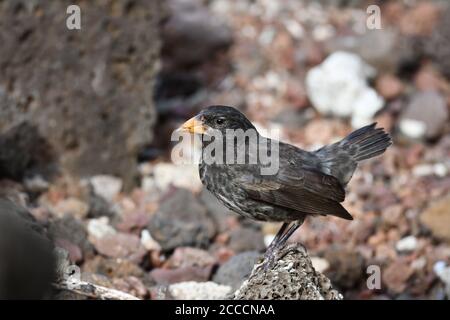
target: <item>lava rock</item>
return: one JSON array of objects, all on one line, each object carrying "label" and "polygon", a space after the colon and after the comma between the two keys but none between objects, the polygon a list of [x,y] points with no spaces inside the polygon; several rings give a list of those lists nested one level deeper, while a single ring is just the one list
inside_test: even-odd
[{"label": "lava rock", "polygon": [[255,265],[250,276],[237,291],[233,295],[234,299],[245,300],[250,299],[254,300],[267,299],[272,300],[276,299],[285,300],[342,300],[342,295],[332,288],[330,280],[320,273],[314,270],[305,248],[298,244],[293,244],[285,246],[276,253],[275,264],[267,270],[260,264]]},{"label": "lava rock", "polygon": [[256,251],[250,251],[246,252],[243,252],[234,256],[225,263],[219,267],[212,280],[217,283],[230,286],[234,291],[238,289],[244,281],[244,280],[248,278],[252,271],[253,267],[261,257],[260,253]]},{"label": "lava rock", "polygon": [[163,251],[169,251],[181,246],[200,247],[206,247],[216,232],[214,222],[208,214],[206,209],[192,193],[184,189],[176,189],[165,196],[168,198],[163,202],[158,210],[151,218],[148,228],[153,237],[161,246]]},{"label": "lava rock", "polygon": [[218,17],[210,13],[208,9],[198,0],[169,0],[167,4],[169,15],[168,19],[163,25],[161,30],[163,42],[162,54],[169,62],[173,68],[180,68],[200,64],[212,57],[215,53],[228,47],[232,41],[231,31],[225,23]]},{"label": "lava rock", "polygon": [[[145,1],[121,2],[97,0],[79,4],[82,14],[81,25],[82,31],[65,29],[67,2],[44,0],[31,3],[25,0],[5,3],[0,8],[0,19],[3,27],[0,31],[0,64],[4,69],[0,76],[0,83],[15,83],[2,89],[11,103],[0,104],[0,133],[23,124],[36,129],[25,131],[25,141],[30,141],[39,135],[50,148],[41,149],[29,143],[29,156],[20,161],[20,167],[29,162],[30,157],[36,157],[51,150],[56,153],[57,161],[69,172],[82,176],[101,173],[118,175],[124,178],[126,186],[133,182],[136,158],[140,148],[152,141],[152,128],[156,116],[153,106],[152,85],[158,59],[159,46],[158,27],[161,1]],[[20,172],[19,162],[15,169]]]}]

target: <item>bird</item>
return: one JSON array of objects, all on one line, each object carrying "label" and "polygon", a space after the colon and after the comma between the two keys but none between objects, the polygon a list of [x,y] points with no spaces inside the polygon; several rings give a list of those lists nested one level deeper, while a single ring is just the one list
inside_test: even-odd
[{"label": "bird", "polygon": [[[339,141],[310,152],[284,142],[263,137],[243,113],[231,106],[214,105],[201,110],[198,114],[181,125],[179,131],[199,135],[202,139],[202,151],[199,163],[199,176],[204,186],[228,209],[246,218],[262,221],[282,222],[281,228],[267,248],[265,255],[266,267],[272,265],[276,250],[280,249],[294,232],[301,226],[307,217],[332,215],[347,220],[353,220],[351,214],[342,206],[346,193],[345,189],[358,165],[361,161],[381,155],[393,143],[390,135],[381,128],[376,128],[376,122],[354,131]],[[271,154],[275,154],[273,146],[277,146],[278,169],[270,174],[263,174],[261,169],[265,164],[260,161],[257,153],[261,151]],[[211,143],[216,143],[216,147],[231,148],[235,151],[244,150],[246,161],[237,163],[236,158],[225,160],[225,155],[228,150],[223,150],[222,156],[216,151],[211,153]],[[224,137],[237,130],[253,133],[257,140],[245,139],[233,139],[233,144],[215,141],[217,137]],[[218,154],[216,161],[211,161],[211,155]]]}]

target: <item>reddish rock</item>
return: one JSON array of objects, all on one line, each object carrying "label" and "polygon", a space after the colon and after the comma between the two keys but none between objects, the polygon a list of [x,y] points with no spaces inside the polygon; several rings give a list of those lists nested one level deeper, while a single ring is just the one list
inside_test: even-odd
[{"label": "reddish rock", "polygon": [[165,264],[165,267],[169,268],[192,267],[204,267],[213,265],[216,263],[216,259],[208,252],[204,250],[195,248],[187,247],[177,247],[171,256]]},{"label": "reddish rock", "polygon": [[376,89],[380,95],[384,97],[385,99],[390,100],[395,98],[402,94],[404,90],[404,86],[402,82],[395,76],[391,74],[384,74],[377,78],[376,83]]},{"label": "reddish rock", "polygon": [[204,282],[209,280],[212,270],[212,266],[202,267],[194,267],[191,266],[187,267],[183,267],[175,269],[171,269],[159,268],[153,269],[150,273],[150,277],[158,284],[173,284],[173,283],[189,281]]},{"label": "reddish rock", "polygon": [[403,260],[396,260],[390,264],[387,268],[383,270],[382,274],[382,278],[383,282],[388,288],[391,292],[398,294],[404,292],[407,286],[407,282],[413,273],[412,268]]}]

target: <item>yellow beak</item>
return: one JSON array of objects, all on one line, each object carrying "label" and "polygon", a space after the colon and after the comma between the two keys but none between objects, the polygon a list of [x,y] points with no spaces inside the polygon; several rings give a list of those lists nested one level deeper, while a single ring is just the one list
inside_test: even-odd
[{"label": "yellow beak", "polygon": [[199,116],[195,116],[184,123],[180,128],[181,131],[184,131],[192,133],[203,134],[207,131],[207,127]]}]

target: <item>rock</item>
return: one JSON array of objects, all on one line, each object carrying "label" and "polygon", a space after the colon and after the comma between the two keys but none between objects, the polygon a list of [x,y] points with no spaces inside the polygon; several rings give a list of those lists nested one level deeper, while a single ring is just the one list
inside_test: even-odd
[{"label": "rock", "polygon": [[435,273],[445,285],[446,287],[446,292],[447,298],[450,298],[450,266],[447,266],[444,261],[437,261],[433,267],[433,269]]},{"label": "rock", "polygon": [[46,180],[40,175],[34,175],[31,177],[26,177],[23,182],[25,187],[29,192],[38,193],[44,192],[48,190],[49,186],[49,182]]},{"label": "rock", "polygon": [[250,228],[243,227],[239,227],[234,229],[230,232],[230,237],[228,247],[237,253],[248,251],[263,251],[265,248],[264,237],[261,231]]},{"label": "rock", "polygon": [[83,264],[83,273],[89,273],[100,274],[105,276],[109,278],[121,278],[129,276],[132,276],[145,279],[145,281],[150,282],[150,278],[147,278],[147,274],[136,264],[128,260],[124,259],[107,258],[97,254],[94,258],[87,261]]},{"label": "rock", "polygon": [[406,262],[402,260],[394,260],[382,273],[382,279],[385,284],[389,290],[396,294],[402,293],[406,289],[408,280],[414,272]]},{"label": "rock", "polygon": [[434,139],[440,137],[449,117],[445,99],[439,93],[432,91],[428,91],[426,92],[420,92],[415,94],[406,108],[402,113],[399,124],[400,131],[407,137],[415,139]]},{"label": "rock", "polygon": [[262,255],[256,251],[249,251],[247,252],[243,252],[234,256],[222,265],[219,268],[215,274],[212,280],[217,283],[229,286],[231,287],[233,291],[237,290],[241,285],[249,276],[254,266]]},{"label": "rock", "polygon": [[308,96],[316,109],[321,113],[344,117],[352,117],[352,126],[357,127],[368,124],[372,119],[376,112],[382,108],[384,104],[384,100],[371,88],[367,84],[367,78],[374,75],[374,69],[368,65],[358,56],[354,54],[345,52],[335,52],[328,57],[322,64],[309,70],[306,77],[306,85]]},{"label": "rock", "polygon": [[119,233],[114,234],[109,234],[104,236],[100,238],[92,238],[91,240],[95,248],[99,253],[104,255],[108,257],[128,259],[133,262],[140,263],[143,257],[146,253],[146,251],[142,245],[138,236],[131,234]]},{"label": "rock", "polygon": [[51,177],[55,173],[55,169],[51,164],[55,162],[56,157],[53,149],[44,138],[40,135],[35,126],[25,123],[20,123],[13,127],[8,127],[8,122],[3,123],[10,114],[15,114],[19,117],[22,113],[16,114],[15,111],[17,106],[10,101],[3,99],[7,92],[0,86],[0,121],[0,175],[5,178],[20,180],[29,175],[33,175],[38,171],[40,174],[45,173],[46,176]]},{"label": "rock", "polygon": [[66,215],[70,215],[78,219],[82,219],[86,217],[89,211],[89,205],[84,202],[78,199],[73,197],[69,197],[58,202],[51,210],[57,217],[62,217]]},{"label": "rock", "polygon": [[430,36],[433,31],[435,25],[438,20],[439,22],[439,7],[435,3],[429,2],[419,2],[409,10],[403,14],[399,22],[400,29],[403,34],[411,36]]},{"label": "rock", "polygon": [[147,288],[142,281],[138,278],[131,276],[127,276],[127,277],[119,279],[113,279],[113,285],[114,289],[124,292],[126,292],[132,295],[141,299],[143,299],[147,297],[149,292]]},{"label": "rock", "polygon": [[395,246],[397,251],[402,252],[409,252],[413,251],[417,248],[418,242],[416,237],[412,236],[408,236],[404,238],[403,238],[397,242]]},{"label": "rock", "polygon": [[164,284],[164,285],[182,282],[189,281],[204,282],[209,280],[212,270],[212,265],[204,267],[192,266],[181,267],[174,269],[156,268],[151,271],[149,275],[157,284]]},{"label": "rock", "polygon": [[169,290],[170,294],[176,299],[181,300],[222,300],[231,292],[231,287],[217,284],[213,282],[205,282],[201,283],[189,281],[170,285]]},{"label": "rock", "polygon": [[388,100],[391,100],[401,95],[404,90],[404,86],[403,84],[398,78],[391,74],[382,74],[376,81],[376,88],[382,97]]},{"label": "rock", "polygon": [[[160,1],[136,1],[130,6],[128,2],[117,4],[112,1],[98,0],[80,4],[82,31],[67,30],[65,26],[67,3],[44,0],[31,5],[27,1],[11,2],[1,6],[0,19],[4,27],[0,33],[2,44],[0,51],[0,63],[5,69],[0,76],[0,83],[14,86],[1,87],[8,103],[0,103],[0,135],[25,125],[22,136],[24,142],[17,144],[16,160],[21,160],[11,168],[15,174],[32,164],[33,159],[43,159],[45,154],[54,153],[51,163],[58,161],[62,168],[76,175],[83,176],[100,173],[117,175],[125,179],[125,185],[131,184],[135,174],[135,163],[139,149],[152,141],[152,128],[156,115],[154,111],[152,89],[159,48],[158,26],[160,19]],[[38,144],[28,142],[36,141],[39,136],[44,143]],[[29,154],[22,159],[18,157]]]},{"label": "rock", "polygon": [[384,72],[395,72],[398,65],[402,58],[403,52],[409,49],[400,42],[401,38],[396,30],[392,28],[382,28],[384,29],[366,30],[361,34],[357,35],[352,34],[350,35],[338,36],[325,43],[328,52],[343,51],[352,52],[356,54],[369,64],[378,70]]},{"label": "rock", "polygon": [[204,267],[214,265],[216,264],[216,260],[211,254],[204,250],[196,248],[184,247],[178,247],[170,257],[165,265],[165,267],[171,268],[175,268],[193,266]]},{"label": "rock", "polygon": [[314,269],[305,248],[298,244],[292,244],[284,247],[278,252],[273,266],[266,270],[259,264],[255,265],[250,276],[234,294],[234,299],[244,300],[248,299],[255,300],[265,299],[272,300],[276,299],[291,300],[342,300],[342,295],[332,288],[330,280]]},{"label": "rock", "polygon": [[450,242],[450,197],[446,197],[439,200],[433,202],[421,213],[420,217],[420,221],[430,230],[434,237],[442,239]]},{"label": "rock", "polygon": [[450,79],[450,14],[450,8],[447,8],[444,12],[439,22],[430,37],[427,38],[425,45],[425,50],[428,55],[432,58],[433,62],[437,65],[439,70],[449,79]]},{"label": "rock", "polygon": [[206,247],[216,232],[214,222],[208,215],[204,206],[189,191],[182,189],[176,189],[168,194],[158,210],[151,218],[148,228],[153,237],[161,246],[163,251],[169,251],[181,246],[202,247]]},{"label": "rock", "polygon": [[150,220],[150,215],[143,210],[136,210],[129,212],[124,212],[117,221],[115,225],[118,230],[125,232],[129,232],[138,231],[144,229],[148,224]]},{"label": "rock", "polygon": [[353,288],[359,284],[364,278],[363,269],[364,271],[364,259],[360,253],[354,250],[335,245],[328,248],[324,253],[324,257],[329,263],[330,267],[325,273],[338,288],[347,289]]},{"label": "rock", "polygon": [[92,256],[94,252],[92,244],[88,240],[88,235],[85,228],[82,223],[70,215],[65,216],[54,220],[50,222],[49,230],[49,234],[55,239],[65,239],[73,244],[78,246],[82,250],[84,258],[88,258]]},{"label": "rock", "polygon": [[311,257],[311,262],[313,266],[316,271],[322,273],[328,269],[329,267],[329,262],[325,259],[318,257]]},{"label": "rock", "polygon": [[87,202],[88,202],[89,209],[88,216],[90,218],[99,218],[104,217],[113,218],[116,216],[117,212],[113,208],[108,201],[92,192],[89,192],[88,198]]},{"label": "rock", "polygon": [[167,191],[170,186],[174,186],[178,188],[183,188],[194,191],[200,191],[202,187],[198,172],[198,166],[194,165],[176,165],[168,163],[159,163],[154,166],[153,173],[155,183],[159,190],[163,191]]},{"label": "rock", "polygon": [[87,230],[90,238],[97,238],[99,239],[109,235],[113,235],[117,233],[115,229],[109,224],[109,219],[106,217],[100,217],[102,218],[94,219],[90,219],[87,225]]},{"label": "rock", "polygon": [[90,178],[89,181],[93,189],[94,193],[109,202],[112,202],[117,195],[118,195],[122,188],[122,184],[123,184],[121,179],[113,176],[105,175],[98,175]]},{"label": "rock", "polygon": [[163,54],[166,60],[165,64],[170,64],[171,69],[178,69],[189,66],[202,64],[217,52],[226,48],[232,43],[232,36],[231,31],[219,17],[212,14],[199,0],[170,0],[167,4],[169,15],[168,19],[163,25],[161,30],[163,42]]},{"label": "rock", "polygon": [[141,231],[141,243],[147,251],[160,251],[161,249],[161,247],[158,242],[155,241],[152,237],[150,233],[147,229],[145,229]]},{"label": "rock", "polygon": [[83,258],[83,254],[79,246],[76,245],[69,241],[70,240],[57,238],[53,240],[55,245],[56,246],[63,249],[67,251],[69,256],[69,260],[74,263],[78,263],[82,262]]}]

